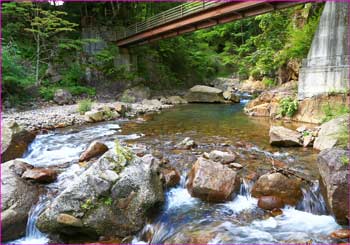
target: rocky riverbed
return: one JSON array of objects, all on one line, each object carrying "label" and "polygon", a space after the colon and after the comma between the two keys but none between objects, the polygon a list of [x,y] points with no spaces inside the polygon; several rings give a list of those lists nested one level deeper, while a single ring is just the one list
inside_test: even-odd
[{"label": "rocky riverbed", "polygon": [[[340,162],[344,151],[338,153],[332,161],[338,172],[330,175],[333,171],[324,164],[333,153],[326,153],[321,156],[323,184],[326,188],[323,197],[320,191],[317,152],[310,148],[288,148],[271,146],[269,142],[270,122],[265,119],[248,117],[242,111],[242,105],[197,104],[171,108],[159,114],[146,115],[147,121],[134,119],[126,121],[119,118],[110,121],[58,129],[37,136],[21,160],[33,166],[10,168],[8,174],[18,177],[11,179],[21,183],[26,183],[35,189],[44,187],[45,192],[35,206],[38,195],[28,204],[34,205],[28,217],[28,210],[22,217],[28,218],[27,232],[25,237],[15,243],[82,242],[96,241],[118,243],[124,242],[179,243],[252,243],[260,242],[273,243],[304,243],[312,241],[318,243],[334,243],[344,241],[344,231],[333,232],[347,226],[341,226],[344,215],[336,209],[337,202],[328,202],[326,192],[338,198],[344,186],[343,178],[337,179],[337,188],[332,190],[331,176],[342,176],[344,168]],[[55,170],[59,175],[49,184],[38,183],[29,177],[38,168]],[[23,219],[17,219],[17,227],[23,229]],[[149,208],[147,213],[139,212],[141,206]],[[138,179],[143,179],[147,185],[139,185]],[[11,212],[4,210],[11,222]],[[336,213],[339,223],[330,215]],[[302,125],[292,125],[296,129]],[[123,150],[126,145],[131,150]],[[123,228],[105,229],[119,226]],[[116,217],[111,220],[104,217]],[[9,201],[12,195],[8,193]],[[116,144],[115,139],[121,143]]]}]

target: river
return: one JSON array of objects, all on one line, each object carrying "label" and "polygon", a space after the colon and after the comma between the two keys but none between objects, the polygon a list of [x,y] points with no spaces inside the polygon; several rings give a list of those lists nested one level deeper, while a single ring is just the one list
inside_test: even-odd
[{"label": "river", "polygon": [[[319,191],[318,181],[319,176],[316,162],[317,152],[309,148],[278,148],[269,146],[268,133],[271,121],[265,118],[252,118],[245,115],[242,111],[244,103],[231,105],[213,104],[190,104],[168,109],[158,114],[147,115],[133,120],[121,120],[85,126],[62,129],[37,136],[23,157],[24,161],[39,167],[57,166],[61,172],[56,182],[47,186],[47,194],[43,195],[37,205],[33,207],[28,220],[26,236],[10,243],[33,244],[45,244],[50,241],[47,235],[38,231],[35,226],[36,218],[54,196],[70,184],[83,170],[78,161],[79,155],[92,140],[100,140],[112,148],[115,137],[132,145],[134,149],[142,149],[166,160],[180,171],[182,176],[180,184],[176,187],[166,190],[166,202],[160,213],[154,215],[140,232],[129,240],[133,243],[187,243],[191,242],[228,243],[294,243],[298,242],[327,243],[335,243],[328,235],[336,229],[341,228],[327,212],[323,198]],[[304,199],[295,207],[284,207],[282,215],[272,217],[257,207],[257,199],[251,197],[250,191],[253,183],[247,178],[243,178],[239,193],[233,200],[218,204],[207,203],[190,196],[185,187],[186,176],[197,156],[214,149],[235,152],[238,157],[237,161],[245,166],[240,173],[243,177],[255,173],[259,174],[267,172],[271,167],[271,159],[279,160],[290,168],[302,172],[311,178],[312,183],[303,187]],[[198,147],[192,150],[179,150],[174,146],[188,136],[197,143]],[[288,123],[287,127],[296,127],[300,125]]]}]

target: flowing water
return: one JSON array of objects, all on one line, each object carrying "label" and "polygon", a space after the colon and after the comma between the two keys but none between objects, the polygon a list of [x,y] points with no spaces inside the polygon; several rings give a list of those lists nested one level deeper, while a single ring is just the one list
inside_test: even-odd
[{"label": "flowing water", "polygon": [[[48,237],[38,231],[35,227],[36,218],[51,199],[78,177],[84,169],[78,162],[79,155],[90,142],[97,139],[112,147],[116,137],[168,161],[169,164],[179,169],[182,175],[180,184],[176,187],[166,190],[166,201],[160,213],[150,220],[140,232],[133,237],[132,243],[283,243],[307,242],[320,243],[333,243],[328,234],[340,227],[327,212],[323,198],[319,190],[316,159],[317,153],[311,149],[297,148],[273,148],[268,143],[269,120],[262,118],[250,118],[242,113],[243,105],[194,104],[181,106],[167,110],[159,114],[148,115],[136,120],[111,122],[59,130],[37,137],[23,158],[35,166],[54,166],[61,171],[57,181],[47,186],[47,192],[33,208],[29,216],[26,236],[11,243],[34,244],[49,243]],[[310,177],[313,183],[303,186],[303,200],[295,207],[284,207],[282,215],[273,217],[257,207],[257,200],[251,196],[252,181],[243,178],[239,193],[229,202],[217,204],[207,203],[190,196],[185,186],[187,173],[198,155],[214,149],[229,151],[237,153],[237,161],[246,167],[241,172],[242,176],[265,173],[271,168],[273,161],[295,170],[300,171]],[[174,146],[186,137],[193,138],[199,147],[192,150],[181,150]],[[298,125],[291,124],[287,127],[297,127]]]}]

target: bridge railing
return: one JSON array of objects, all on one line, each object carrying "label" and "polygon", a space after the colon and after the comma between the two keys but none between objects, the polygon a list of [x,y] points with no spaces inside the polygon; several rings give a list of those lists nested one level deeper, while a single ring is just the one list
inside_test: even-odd
[{"label": "bridge railing", "polygon": [[188,2],[177,6],[155,15],[149,18],[144,21],[131,25],[125,28],[123,32],[117,34],[117,40],[119,40],[136,34],[153,28],[183,17],[215,6],[225,3],[222,1],[218,0],[216,1],[202,1]]}]

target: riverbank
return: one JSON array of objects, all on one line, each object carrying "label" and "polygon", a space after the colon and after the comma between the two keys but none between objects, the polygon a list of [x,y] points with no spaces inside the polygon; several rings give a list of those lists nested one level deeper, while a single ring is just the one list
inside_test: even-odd
[{"label": "riverbank", "polygon": [[[49,130],[57,128],[63,128],[68,126],[89,124],[90,122],[86,120],[85,115],[81,115],[78,110],[78,104],[73,104],[71,105],[51,105],[43,107],[44,108],[25,110],[26,111],[13,112],[9,111],[2,114],[2,123],[3,125],[9,122],[14,121],[28,131]],[[99,110],[105,108],[114,108],[118,105],[122,105],[130,109],[125,116],[127,118],[134,117],[140,114],[153,112],[157,112],[163,109],[172,107],[172,105],[160,103],[146,103],[133,103],[111,102],[94,102],[92,105],[92,110]]]}]

